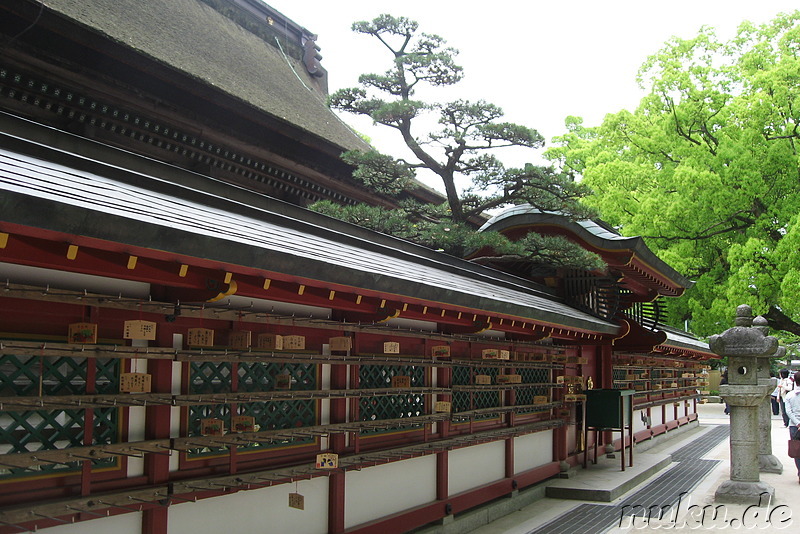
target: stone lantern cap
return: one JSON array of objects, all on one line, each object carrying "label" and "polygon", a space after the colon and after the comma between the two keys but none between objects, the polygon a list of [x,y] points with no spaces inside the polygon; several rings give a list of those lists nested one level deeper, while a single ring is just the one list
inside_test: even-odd
[{"label": "stone lantern cap", "polygon": [[[737,308],[735,326],[718,335],[714,335],[709,338],[709,346],[712,351],[720,356],[761,357],[771,357],[778,349],[778,339],[773,336],[765,335],[767,328],[765,318],[759,317],[753,322],[751,306],[742,305]],[[756,326],[752,326],[755,321]]]}]

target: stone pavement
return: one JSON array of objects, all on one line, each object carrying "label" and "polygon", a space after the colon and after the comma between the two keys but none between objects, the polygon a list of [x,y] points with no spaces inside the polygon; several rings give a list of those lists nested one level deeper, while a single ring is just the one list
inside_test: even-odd
[{"label": "stone pavement", "polygon": [[[717,487],[729,477],[730,460],[728,416],[723,414],[723,404],[703,404],[698,406],[700,425],[642,452],[635,450],[634,467],[621,472],[619,458],[609,460],[603,459],[586,469],[576,468],[573,478],[556,480],[547,484],[546,497],[471,532],[475,534],[616,534],[667,530],[675,534],[686,534],[706,531],[729,532],[754,529],[769,532],[782,530],[797,531],[800,526],[800,485],[793,460],[787,454],[788,433],[780,416],[773,416],[772,423],[773,454],[783,463],[783,474],[761,474],[759,479],[775,488],[775,498],[763,507],[715,503],[714,494]],[[561,498],[560,488],[569,488],[581,500]],[[675,496],[687,490],[676,502]]]}]

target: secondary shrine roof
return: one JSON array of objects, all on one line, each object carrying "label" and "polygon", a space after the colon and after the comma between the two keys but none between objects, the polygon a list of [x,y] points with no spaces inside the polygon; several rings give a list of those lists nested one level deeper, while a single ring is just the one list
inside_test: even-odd
[{"label": "secondary shrine roof", "polygon": [[116,158],[113,164],[4,134],[0,136],[0,205],[5,223],[101,240],[255,269],[292,274],[298,278],[391,294],[516,317],[603,334],[614,334],[619,326],[567,306],[536,284],[381,234],[376,233],[182,170],[73,138],[74,143],[83,143],[82,153],[111,154]]}]

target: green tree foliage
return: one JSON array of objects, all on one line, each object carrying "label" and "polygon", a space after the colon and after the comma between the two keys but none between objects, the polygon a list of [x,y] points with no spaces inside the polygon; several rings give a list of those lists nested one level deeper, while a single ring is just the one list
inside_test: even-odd
[{"label": "green tree foliage", "polygon": [[541,148],[544,140],[536,130],[502,120],[503,110],[485,101],[426,102],[417,98],[418,89],[450,86],[462,80],[462,68],[455,63],[456,50],[449,48],[441,37],[419,32],[417,23],[406,18],[383,15],[371,21],[355,22],[353,31],[375,38],[389,51],[392,62],[384,74],[364,74],[359,77],[359,87],[338,90],[329,97],[330,105],[335,109],[369,117],[376,123],[396,130],[413,155],[413,161],[399,160],[374,151],[344,153],[344,159],[356,167],[355,176],[375,191],[393,196],[417,186],[414,180],[418,169],[426,169],[440,178],[447,201],[439,206],[423,205],[406,199],[394,213],[386,213],[386,208],[365,206],[345,207],[323,202],[311,207],[316,210],[457,255],[488,245],[497,253],[543,258],[550,253],[554,262],[575,267],[599,268],[603,266],[598,258],[566,240],[549,240],[547,245],[529,240],[529,248],[521,249],[497,234],[476,235],[476,225],[481,222],[486,211],[510,205],[527,203],[541,210],[561,212],[568,216],[585,218],[593,214],[592,210],[578,202],[589,190],[566,175],[556,173],[553,168],[528,164],[521,168],[506,168],[495,154],[497,149],[508,147]]},{"label": "green tree foliage", "polygon": [[[585,200],[626,235],[642,235],[661,258],[697,282],[675,309],[674,322],[691,319],[694,332],[707,336],[729,327],[735,307],[746,302],[780,328],[779,318],[797,320],[800,316],[800,219],[800,178],[798,154],[800,106],[800,10],[759,27],[744,22],[733,39],[721,43],[712,29],[704,28],[692,39],[673,38],[643,64],[638,81],[648,92],[634,112],[624,111],[607,115],[601,126],[587,129],[577,117],[567,119],[567,132],[546,155],[566,169],[579,174],[596,193]],[[782,326],[791,330],[791,321]]]}]

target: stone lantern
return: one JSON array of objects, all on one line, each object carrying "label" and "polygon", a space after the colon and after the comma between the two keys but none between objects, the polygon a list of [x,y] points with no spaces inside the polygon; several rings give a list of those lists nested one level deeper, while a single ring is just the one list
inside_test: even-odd
[{"label": "stone lantern", "polygon": [[[759,434],[760,438],[759,445],[759,470],[763,473],[783,474],[783,466],[780,460],[772,454],[772,408],[769,393],[759,408]],[[767,386],[770,393],[775,387],[775,383],[769,372],[770,367],[766,361],[761,361],[758,370],[758,379],[759,383]],[[766,319],[759,316],[754,319],[753,326],[762,329],[766,333],[768,328]],[[784,358],[786,347],[779,347],[775,354],[769,356],[773,358]]]},{"label": "stone lantern", "polygon": [[728,359],[728,384],[720,385],[720,395],[730,407],[730,456],[731,460],[730,479],[721,484],[715,494],[715,501],[727,503],[767,505],[774,496],[774,487],[760,481],[759,474],[759,411],[770,391],[770,386],[758,380],[758,369],[769,365],[768,358],[777,352],[778,338],[766,335],[766,329],[759,317],[758,326],[753,327],[752,311],[749,305],[737,306],[735,326],[721,334],[712,336],[709,340],[709,346],[713,352]]}]

